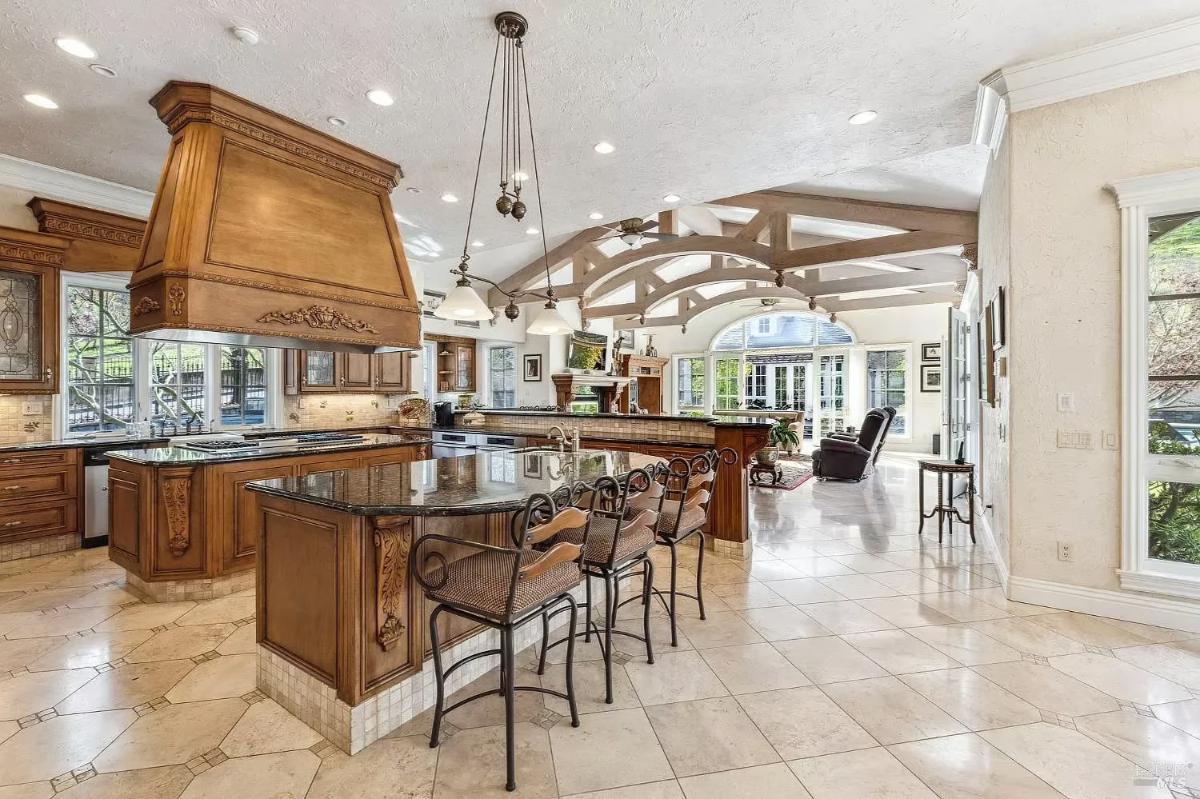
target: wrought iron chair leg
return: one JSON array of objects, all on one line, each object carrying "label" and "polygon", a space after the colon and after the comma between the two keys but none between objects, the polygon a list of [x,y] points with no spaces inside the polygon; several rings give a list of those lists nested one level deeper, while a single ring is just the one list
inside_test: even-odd
[{"label": "wrought iron chair leg", "polygon": [[[544,675],[550,634],[549,625],[549,617],[548,612],[543,612],[541,617],[542,625],[542,642],[538,667],[537,672],[538,675]],[[574,632],[573,625],[570,632]]]},{"label": "wrought iron chair leg", "polygon": [[[593,612],[592,589],[592,581],[590,575],[585,574],[584,578],[585,586],[585,601],[586,605],[585,626],[585,643],[590,643],[591,629],[591,617]],[[572,635],[574,632],[574,628],[572,628]]]},{"label": "wrought iron chair leg", "polygon": [[605,701],[608,705],[613,703],[612,686],[612,632],[615,614],[617,591],[616,581],[606,574],[605,579],[605,633],[604,656],[606,691]]},{"label": "wrought iron chair leg", "polygon": [[654,567],[652,561],[646,556],[643,566],[643,599],[644,631],[647,659],[648,664],[654,664],[654,659],[650,626],[651,590],[654,577]]},{"label": "wrought iron chair leg", "polygon": [[577,623],[578,607],[573,597],[568,594],[567,599],[570,604],[570,627],[571,633],[567,637],[567,649],[565,671],[566,691],[568,698],[573,727],[579,727],[580,723],[573,680],[574,645],[575,639],[574,633]]},{"label": "wrought iron chair leg", "polygon": [[671,647],[678,647],[676,615],[677,591],[677,556],[674,541],[668,545],[670,550],[671,556],[670,595],[670,616],[671,638]]},{"label": "wrought iron chair leg", "polygon": [[506,626],[501,630],[502,648],[502,666],[507,676],[504,685],[506,752],[506,789],[513,792],[516,788],[515,771],[515,699],[514,683],[512,676],[514,672],[512,630],[511,626]]},{"label": "wrought iron chair leg", "polygon": [[430,635],[434,665],[436,692],[435,712],[430,740],[430,748],[437,748],[439,741],[440,728],[443,716],[444,698],[444,680],[437,621],[444,606],[438,605],[430,615]]},{"label": "wrought iron chair leg", "polygon": [[699,617],[702,621],[706,619],[703,597],[702,584],[702,573],[705,550],[705,537],[703,532],[698,532],[699,542],[699,549],[697,570],[696,591],[696,596],[699,608]]}]

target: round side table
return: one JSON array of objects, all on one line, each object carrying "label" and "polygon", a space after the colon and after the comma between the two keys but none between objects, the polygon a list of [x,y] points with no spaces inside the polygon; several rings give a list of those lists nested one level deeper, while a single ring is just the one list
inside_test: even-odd
[{"label": "round side table", "polygon": [[[955,519],[968,525],[971,541],[975,544],[975,512],[973,499],[975,492],[974,463],[957,463],[953,461],[919,461],[919,476],[918,480],[920,524],[917,535],[922,533],[925,520],[937,515],[939,528],[938,542],[942,542],[943,530],[947,528],[951,538],[953,534],[953,526]],[[953,503],[953,476],[962,474],[968,475],[968,517],[965,519]],[[932,472],[937,478],[938,488],[937,504],[926,514],[925,510],[924,487],[924,477],[926,471]],[[945,485],[945,477],[949,477],[949,498]]]}]

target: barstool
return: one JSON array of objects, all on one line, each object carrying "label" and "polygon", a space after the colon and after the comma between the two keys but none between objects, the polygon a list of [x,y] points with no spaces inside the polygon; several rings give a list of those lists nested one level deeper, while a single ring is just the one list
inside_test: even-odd
[{"label": "barstool", "polygon": [[[671,560],[669,603],[662,598],[662,592],[654,588],[655,594],[669,611],[671,631],[671,646],[678,647],[676,605],[678,595],[697,600],[701,620],[705,619],[702,586],[702,574],[705,546],[703,529],[707,522],[718,469],[721,463],[731,464],[737,462],[737,455],[730,448],[720,450],[711,450],[691,458],[675,457],[669,460],[660,474],[663,489],[656,529],[656,542],[669,548]],[[698,536],[698,549],[696,594],[680,592],[677,585],[677,546],[693,536]]]},{"label": "barstool", "polygon": [[[582,560],[584,577],[587,581],[585,605],[587,609],[584,631],[576,631],[574,623],[562,639],[549,644],[549,621],[553,616],[566,611],[565,606],[543,614],[543,635],[538,674],[544,674],[548,649],[581,635],[588,641],[594,630],[605,663],[606,703],[613,703],[612,678],[612,638],[615,633],[645,642],[647,663],[654,663],[650,626],[650,610],[654,568],[648,554],[655,543],[655,525],[658,515],[657,508],[633,506],[636,500],[649,494],[654,496],[654,505],[659,503],[659,483],[648,469],[633,470],[619,481],[609,477],[601,477],[592,486],[586,527],[566,529],[556,535],[554,542],[586,543]],[[615,629],[617,612],[623,605],[640,600],[643,604],[643,635]],[[605,608],[603,636],[592,618],[591,577],[604,580]],[[619,582],[640,568],[643,581],[641,596],[633,596],[623,602],[619,600]]]},{"label": "barstool", "polygon": [[[513,547],[496,546],[435,534],[424,535],[410,555],[410,567],[429,599],[437,603],[428,617],[436,684],[436,703],[430,746],[437,748],[443,715],[469,702],[488,696],[503,695],[505,704],[506,748],[506,789],[515,790],[515,736],[514,713],[515,691],[537,691],[567,700],[574,728],[580,726],[573,683],[573,637],[568,640],[566,663],[566,694],[537,686],[516,686],[513,630],[562,604],[570,612],[572,630],[577,620],[577,605],[570,592],[583,578],[579,557],[587,546],[588,514],[576,507],[558,508],[550,494],[533,494],[522,512],[520,530]],[[443,669],[437,622],[444,612],[499,630],[501,647],[474,653]],[[494,655],[500,655],[500,688],[482,691],[444,708],[445,679],[457,669],[473,660]],[[437,550],[421,554],[423,547],[434,542],[475,549],[475,553],[449,563]],[[577,543],[561,541],[544,550],[533,549],[566,529],[583,528],[583,538]]]}]

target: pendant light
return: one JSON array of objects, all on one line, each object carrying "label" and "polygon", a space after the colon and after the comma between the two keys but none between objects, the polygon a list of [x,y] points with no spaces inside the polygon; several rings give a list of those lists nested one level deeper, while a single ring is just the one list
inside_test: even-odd
[{"label": "pendant light", "polygon": [[[492,320],[495,315],[472,286],[472,280],[482,281],[495,288],[509,300],[504,309],[506,318],[516,320],[521,312],[515,300],[525,295],[546,300],[543,308],[528,326],[527,332],[536,335],[567,334],[574,329],[559,313],[551,277],[535,140],[533,130],[524,45],[528,24],[522,15],[512,11],[499,13],[494,20],[497,36],[488,95],[462,254],[457,268],[449,271],[458,277],[455,287],[434,312],[438,318],[466,321]],[[524,147],[523,134],[527,134],[528,138],[546,278],[546,292],[527,290],[508,291],[491,279],[468,275],[472,219],[477,197],[488,125],[499,66],[500,70],[500,112],[501,121],[499,171],[500,194],[494,206],[502,216],[519,221],[525,218],[528,208],[520,196],[529,177],[523,166]]]}]

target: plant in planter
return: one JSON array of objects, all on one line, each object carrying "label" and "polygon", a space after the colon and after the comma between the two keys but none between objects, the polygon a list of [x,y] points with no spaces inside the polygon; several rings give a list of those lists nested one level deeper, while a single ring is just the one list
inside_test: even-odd
[{"label": "plant in planter", "polygon": [[800,445],[799,433],[792,428],[790,420],[784,419],[778,419],[770,430],[769,437],[771,444],[778,448],[784,449],[789,455],[793,454]]}]

